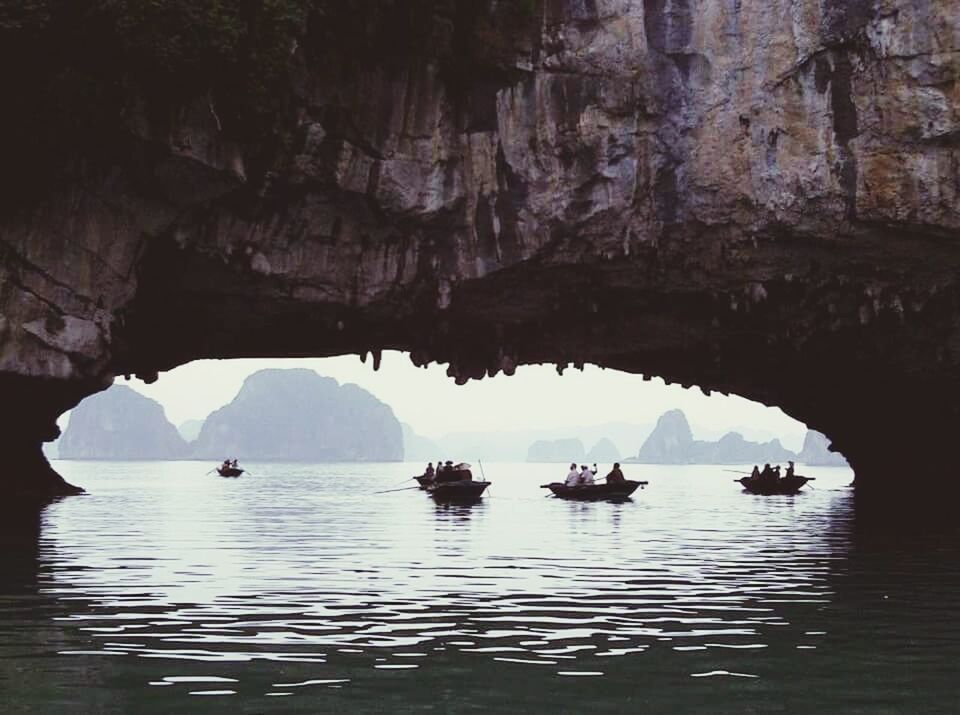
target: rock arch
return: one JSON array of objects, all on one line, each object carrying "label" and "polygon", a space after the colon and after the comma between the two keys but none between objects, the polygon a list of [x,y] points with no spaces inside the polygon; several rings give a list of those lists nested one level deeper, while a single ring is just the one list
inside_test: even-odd
[{"label": "rock arch", "polygon": [[[409,349],[415,362],[446,361],[455,380],[475,378],[526,363],[595,364],[739,394],[776,406],[832,437],[865,485],[883,486],[906,467],[945,468],[960,419],[960,333],[957,272],[960,267],[960,97],[957,8],[950,0],[880,2],[822,3],[809,12],[791,0],[648,2],[471,2],[424,0],[404,8],[372,0],[349,7],[318,0],[289,50],[290,66],[266,137],[232,128],[214,90],[165,99],[130,81],[116,98],[117,115],[92,131],[83,127],[48,155],[21,150],[2,175],[13,190],[21,171],[25,189],[0,207],[0,387],[6,483],[29,492],[66,489],[41,456],[40,443],[55,436],[55,417],[120,374],[150,376],[197,357],[318,356]],[[26,107],[5,140],[19,138],[44,107]]]}]

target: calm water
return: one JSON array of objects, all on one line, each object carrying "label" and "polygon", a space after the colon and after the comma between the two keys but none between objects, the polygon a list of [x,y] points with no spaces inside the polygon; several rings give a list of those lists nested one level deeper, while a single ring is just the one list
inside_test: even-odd
[{"label": "calm water", "polygon": [[254,472],[234,481],[204,474],[210,463],[58,463],[59,470],[91,493],[48,506],[35,520],[23,515],[19,545],[5,545],[0,583],[0,711],[113,712],[397,712],[401,711],[630,712],[956,712],[960,693],[960,539],[950,525],[907,541],[894,524],[871,524],[856,512],[847,469],[803,469],[817,478],[815,489],[794,498],[744,495],[721,468],[628,466],[627,475],[651,483],[629,503],[572,503],[544,497],[537,485],[563,476],[563,466],[484,464],[492,489],[482,503],[471,507],[437,506],[420,491],[372,494],[395,486],[422,465],[248,465]]}]

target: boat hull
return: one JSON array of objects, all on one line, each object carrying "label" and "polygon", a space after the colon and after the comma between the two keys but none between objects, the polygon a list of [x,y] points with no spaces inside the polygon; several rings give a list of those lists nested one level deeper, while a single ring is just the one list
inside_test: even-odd
[{"label": "boat hull", "polygon": [[239,468],[221,468],[223,467],[217,469],[218,474],[223,477],[238,477],[245,472],[244,470]]},{"label": "boat hull", "polygon": [[804,485],[813,479],[797,475],[781,478],[775,482],[755,479],[750,477],[746,477],[735,481],[739,483],[743,486],[744,490],[752,494],[768,496],[773,495],[789,495],[798,494]]},{"label": "boat hull", "polygon": [[428,489],[429,493],[436,501],[451,502],[466,502],[479,500],[491,482],[485,481],[465,481],[447,482],[432,484]]},{"label": "boat hull", "polygon": [[542,485],[542,488],[548,488],[556,496],[563,499],[586,501],[617,499],[625,499],[634,493],[640,486],[645,486],[647,482],[628,480],[621,482],[574,486],[568,486],[560,482]]}]

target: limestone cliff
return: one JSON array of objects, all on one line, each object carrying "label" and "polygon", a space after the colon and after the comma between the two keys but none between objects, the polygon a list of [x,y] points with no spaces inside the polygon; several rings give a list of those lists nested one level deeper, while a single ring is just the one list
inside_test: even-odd
[{"label": "limestone cliff", "polygon": [[[330,355],[405,348],[415,362],[444,361],[457,381],[515,369],[519,363],[597,364],[737,394],[778,406],[824,433],[850,460],[862,484],[882,485],[920,451],[937,468],[950,460],[942,449],[960,426],[960,246],[960,8],[950,0],[383,0],[293,2],[281,18],[247,18],[247,37],[272,38],[266,46],[235,41],[214,72],[193,73],[188,83],[163,80],[178,68],[145,66],[136,32],[162,25],[113,23],[117,36],[87,53],[43,53],[44,41],[69,42],[74,25],[54,3],[30,21],[0,21],[3,68],[10,75],[4,175],[17,190],[0,201],[0,378],[8,481],[59,488],[40,453],[40,441],[56,436],[55,417],[124,372],[147,376],[199,357]],[[260,77],[238,46],[269,58],[270,82]],[[255,95],[264,105],[244,108],[229,99]],[[69,111],[91,95],[97,112]],[[113,50],[140,60],[117,63]]]},{"label": "limestone cliff", "polygon": [[843,455],[829,451],[830,443],[825,436],[813,430],[808,430],[804,440],[803,446],[797,458],[803,464],[819,466],[847,466],[847,462]]}]

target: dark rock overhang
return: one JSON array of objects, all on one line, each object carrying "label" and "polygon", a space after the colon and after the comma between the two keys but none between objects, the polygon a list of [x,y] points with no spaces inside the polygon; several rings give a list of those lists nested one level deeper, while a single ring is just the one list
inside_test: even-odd
[{"label": "dark rock overhang", "polygon": [[[881,484],[908,467],[944,468],[958,422],[957,237],[960,233],[957,11],[951,2],[825,3],[822,14],[783,24],[779,13],[711,12],[708,3],[632,3],[607,16],[593,2],[291,2],[299,13],[264,35],[285,48],[283,65],[246,94],[237,91],[238,64],[175,86],[140,54],[126,67],[56,53],[14,84],[22,111],[5,118],[7,192],[0,217],[0,372],[7,453],[21,456],[9,479],[55,483],[38,452],[60,413],[122,373],[146,376],[203,357],[313,356],[406,349],[415,363],[443,362],[457,381],[513,370],[520,364],[599,365],[741,395],[780,407],[831,437],[865,484]],[[58,23],[15,29],[3,52],[32,57],[49,41],[71,36]],[[60,80],[79,75],[103,92],[97,114],[60,92]]]}]

